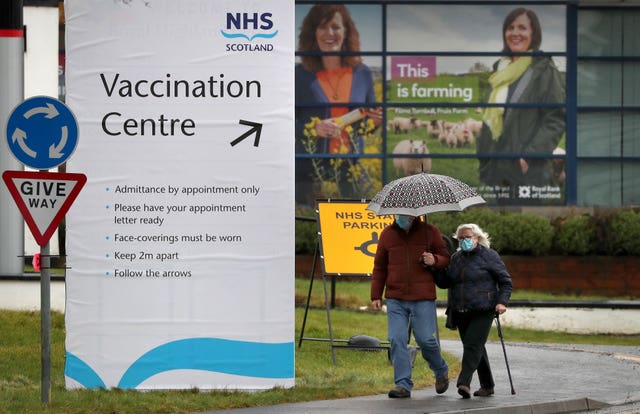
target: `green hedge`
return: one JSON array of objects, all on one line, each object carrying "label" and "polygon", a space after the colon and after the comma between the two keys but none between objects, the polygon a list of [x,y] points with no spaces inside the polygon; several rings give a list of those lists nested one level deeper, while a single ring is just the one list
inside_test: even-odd
[{"label": "green hedge", "polygon": [[554,230],[550,222],[545,217],[529,214],[520,214],[501,212],[494,212],[488,209],[471,209],[458,213],[441,213],[428,215],[429,222],[436,225],[447,235],[453,235],[460,224],[467,223],[476,223],[489,234],[492,248],[503,254],[543,255],[550,251],[552,245]]},{"label": "green hedge", "polygon": [[574,216],[564,217],[556,220],[555,225],[556,231],[554,237],[554,243],[553,247],[556,252],[563,255],[586,255],[596,253],[599,249],[597,242],[596,222],[590,216],[584,215],[576,215]]},{"label": "green hedge", "polygon": [[[428,215],[428,221],[438,226],[445,235],[452,236],[458,225],[465,223],[476,223],[489,234],[492,247],[501,254],[514,255],[578,255],[640,255],[640,211],[621,209],[593,215],[573,214],[556,218],[552,220],[539,215],[510,212],[500,212],[485,208],[470,208],[464,211],[452,213],[436,213]],[[317,238],[317,223],[313,221],[296,220],[296,254],[313,254]],[[301,214],[315,220],[314,215]]]},{"label": "green hedge", "polygon": [[640,255],[640,212],[627,210],[629,211],[623,211],[618,214],[613,216],[610,222],[610,227],[612,244],[611,248],[612,254],[631,255]]},{"label": "green hedge", "polygon": [[295,228],[295,254],[314,254],[318,232],[317,223],[314,221],[296,219]]}]

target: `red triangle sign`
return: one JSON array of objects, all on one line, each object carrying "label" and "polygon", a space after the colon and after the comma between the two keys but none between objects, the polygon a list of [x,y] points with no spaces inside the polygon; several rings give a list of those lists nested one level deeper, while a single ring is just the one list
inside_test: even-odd
[{"label": "red triangle sign", "polygon": [[53,173],[37,171],[4,171],[2,177],[24,218],[36,241],[41,247],[46,245],[69,209],[87,180],[85,174],[63,173]]}]

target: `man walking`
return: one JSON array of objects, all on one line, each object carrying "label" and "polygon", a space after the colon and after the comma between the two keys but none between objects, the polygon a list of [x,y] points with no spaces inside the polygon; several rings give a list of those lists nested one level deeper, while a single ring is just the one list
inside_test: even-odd
[{"label": "man walking", "polygon": [[436,321],[436,293],[434,280],[429,268],[444,268],[449,264],[450,256],[440,230],[416,217],[396,214],[394,223],[383,230],[379,238],[374,264],[371,291],[372,309],[377,310],[381,309],[383,292],[387,305],[388,335],[391,347],[391,361],[393,366],[395,388],[388,393],[390,398],[409,398],[413,387],[412,374],[412,362],[408,348],[410,328],[423,356],[436,378],[436,392],[440,394],[446,391],[449,384],[447,363],[442,357],[440,347],[435,337]]}]

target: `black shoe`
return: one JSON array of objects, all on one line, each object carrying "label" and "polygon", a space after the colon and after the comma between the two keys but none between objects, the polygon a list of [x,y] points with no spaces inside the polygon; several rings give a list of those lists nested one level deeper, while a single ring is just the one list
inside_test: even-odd
[{"label": "black shoe", "polygon": [[411,396],[411,392],[403,387],[398,386],[391,390],[390,390],[388,394],[389,398],[410,398]]},{"label": "black shoe", "polygon": [[486,397],[494,394],[494,389],[492,388],[487,388],[481,387],[481,388],[474,392],[473,395],[476,396]]},{"label": "black shoe", "polygon": [[459,385],[458,388],[458,394],[461,395],[463,399],[469,399],[471,396],[469,387],[464,385]]},{"label": "black shoe", "polygon": [[447,390],[449,386],[449,381],[448,374],[445,374],[444,376],[437,378],[436,379],[435,387],[437,394],[441,394],[447,391]]}]

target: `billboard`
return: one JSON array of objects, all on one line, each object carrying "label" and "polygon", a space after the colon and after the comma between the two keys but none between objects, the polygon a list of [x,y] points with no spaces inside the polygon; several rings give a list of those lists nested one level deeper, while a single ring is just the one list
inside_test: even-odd
[{"label": "billboard", "polygon": [[66,171],[85,173],[89,180],[67,220],[66,360],[65,379],[67,388],[184,389],[258,389],[294,386],[294,271],[293,150],[289,141],[293,133],[293,3],[283,0],[262,3],[232,0],[205,2],[193,0],[102,1],[66,0],[66,102],[76,113],[82,138]]},{"label": "billboard", "polygon": [[[428,172],[452,176],[474,187],[490,204],[519,205],[564,205],[564,168],[566,113],[566,4],[390,4],[302,5],[296,5],[297,48],[296,75],[296,199],[299,206],[312,205],[309,200],[324,198],[370,199],[386,182],[406,175]],[[341,48],[321,47],[322,39],[309,40],[310,29],[321,29],[338,26]],[[334,99],[336,85],[351,85],[340,99]],[[345,114],[357,111],[363,116],[344,122]],[[336,53],[341,57],[336,65]]]}]

